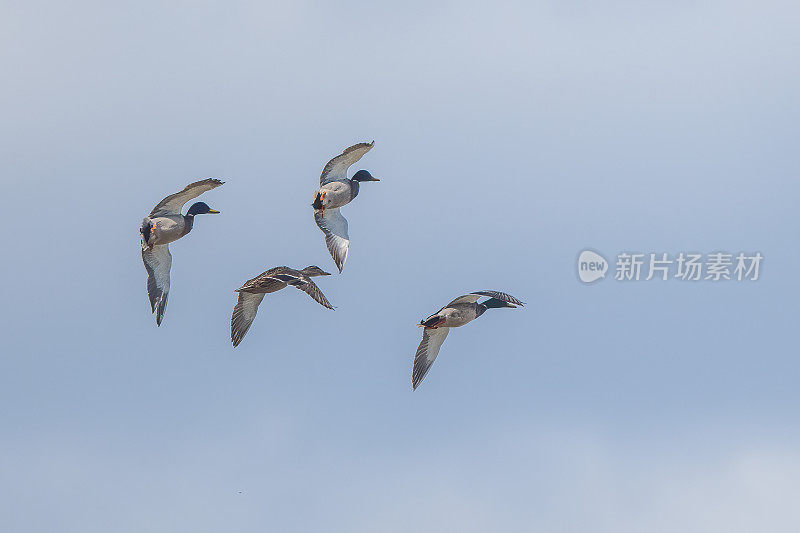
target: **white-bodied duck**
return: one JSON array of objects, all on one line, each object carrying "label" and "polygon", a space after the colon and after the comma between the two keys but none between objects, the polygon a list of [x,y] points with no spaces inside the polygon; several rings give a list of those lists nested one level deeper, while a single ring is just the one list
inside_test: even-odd
[{"label": "white-bodied duck", "polygon": [[350,202],[359,194],[359,182],[380,181],[365,170],[360,170],[354,174],[352,178],[348,179],[347,174],[349,167],[355,163],[374,146],[374,141],[370,143],[360,143],[347,148],[339,155],[330,160],[324,168],[320,178],[320,188],[315,194],[315,198],[313,204],[315,222],[324,234],[327,247],[340,273],[348,256],[349,244],[348,222],[340,212],[340,208]]},{"label": "white-bodied duck", "polygon": [[156,313],[156,323],[160,327],[166,307],[170,286],[170,271],[172,259],[168,245],[192,231],[195,215],[204,214],[215,214],[220,212],[212,209],[205,202],[198,202],[192,205],[185,215],[180,214],[184,204],[205,192],[220,186],[224,183],[218,179],[208,178],[187,185],[182,191],[168,196],[158,203],[148,216],[144,218],[140,229],[141,237],[142,258],[148,275],[147,290],[151,305],[152,312]]},{"label": "white-bodied duck", "polygon": [[[456,298],[431,316],[420,322],[419,326],[424,328],[423,337],[415,356],[412,374],[412,388],[415,390],[426,375],[435,360],[444,341],[448,334],[451,327],[460,327],[472,321],[482,315],[487,309],[523,306],[522,302],[506,293],[488,290],[483,290],[470,293]],[[476,302],[482,297],[489,297],[481,303]]]}]

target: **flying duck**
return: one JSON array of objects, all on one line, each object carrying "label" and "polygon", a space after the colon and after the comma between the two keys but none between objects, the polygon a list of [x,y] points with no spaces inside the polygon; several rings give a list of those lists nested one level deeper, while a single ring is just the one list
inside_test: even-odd
[{"label": "flying duck", "polygon": [[231,319],[231,340],[234,347],[238,346],[249,329],[257,313],[258,307],[266,293],[276,292],[290,285],[295,287],[305,292],[320,304],[329,309],[334,309],[322,292],[310,278],[316,276],[326,276],[331,274],[314,265],[297,270],[284,266],[275,267],[246,282],[238,290],[238,300],[234,308]]},{"label": "flying duck", "polygon": [[[460,327],[472,321],[482,315],[487,309],[523,306],[521,301],[503,292],[485,290],[470,293],[456,298],[431,316],[420,322],[419,327],[423,327],[423,338],[419,345],[415,356],[412,374],[412,388],[415,390],[426,375],[435,360],[444,341],[448,334],[451,327]],[[480,304],[476,301],[482,297],[489,297]]]},{"label": "flying duck", "polygon": [[168,244],[186,235],[192,230],[195,215],[204,214],[215,214],[220,212],[212,209],[205,202],[198,202],[192,205],[185,215],[180,214],[184,204],[205,192],[225,183],[219,179],[209,178],[188,184],[182,191],[168,196],[156,205],[148,216],[144,218],[140,229],[141,239],[142,259],[148,275],[147,286],[152,312],[156,313],[156,322],[159,327],[164,314],[170,287],[170,271],[172,259]]},{"label": "flying duck", "polygon": [[341,273],[348,254],[349,245],[348,222],[340,212],[340,208],[350,202],[359,194],[359,182],[380,181],[365,170],[360,170],[354,174],[352,178],[348,179],[347,174],[349,167],[355,163],[374,146],[374,141],[370,143],[360,143],[347,148],[339,155],[330,160],[323,169],[320,179],[320,187],[316,192],[313,204],[315,222],[324,234],[327,247],[338,268]]}]

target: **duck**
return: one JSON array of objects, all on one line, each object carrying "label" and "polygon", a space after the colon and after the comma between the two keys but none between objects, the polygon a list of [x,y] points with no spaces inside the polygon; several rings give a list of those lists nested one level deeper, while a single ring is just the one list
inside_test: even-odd
[{"label": "duck", "polygon": [[188,184],[182,191],[168,196],[161,200],[143,220],[140,230],[141,238],[141,255],[147,274],[147,290],[152,312],[156,314],[156,323],[159,327],[163,320],[170,288],[170,272],[172,261],[169,244],[185,236],[194,228],[194,216],[205,214],[217,214],[221,212],[210,208],[205,202],[194,203],[183,216],[180,211],[187,202],[214,188],[221,186],[224,182],[215,178],[208,178]]},{"label": "duck", "polygon": [[349,249],[349,243],[348,222],[340,211],[341,207],[351,202],[359,194],[360,182],[373,182],[381,181],[366,170],[360,170],[355,173],[352,178],[347,178],[348,169],[374,147],[374,140],[370,143],[362,142],[346,148],[342,153],[332,159],[325,165],[320,178],[320,187],[315,193],[313,204],[315,221],[320,230],[324,233],[326,245],[340,273],[341,273],[347,258]]},{"label": "duck", "polygon": [[275,292],[291,285],[303,291],[325,308],[333,310],[333,307],[319,288],[310,278],[318,276],[326,276],[331,275],[317,266],[312,265],[299,270],[284,266],[274,267],[247,281],[238,290],[238,300],[234,307],[231,319],[231,341],[234,348],[239,345],[252,324],[260,304],[266,294]]},{"label": "duck", "polygon": [[[412,390],[416,390],[419,385],[425,377],[436,358],[445,339],[449,332],[450,328],[463,326],[481,316],[487,309],[504,308],[514,308],[525,305],[520,300],[506,293],[492,290],[483,290],[466,294],[458,297],[419,323],[418,326],[423,328],[423,336],[415,355],[412,373]],[[478,303],[481,297],[488,297],[488,299]]]}]

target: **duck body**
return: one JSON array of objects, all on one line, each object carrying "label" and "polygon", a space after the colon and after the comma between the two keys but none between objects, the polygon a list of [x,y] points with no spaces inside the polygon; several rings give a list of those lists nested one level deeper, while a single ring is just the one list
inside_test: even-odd
[{"label": "duck body", "polygon": [[324,185],[316,192],[313,207],[321,210],[338,208],[348,204],[358,195],[359,189],[359,182],[351,179],[346,180],[330,182]]},{"label": "duck body", "polygon": [[143,242],[150,250],[154,246],[168,244],[177,240],[189,233],[193,229],[194,216],[184,215],[171,215],[151,218],[145,217],[142,224],[141,230]]},{"label": "duck body", "polygon": [[330,254],[341,273],[349,251],[349,237],[348,222],[339,209],[352,201],[359,193],[359,183],[367,181],[380,181],[365,170],[359,170],[351,178],[347,177],[348,169],[375,145],[371,143],[360,143],[347,148],[339,155],[330,160],[324,168],[320,178],[320,186],[315,193],[314,201],[311,205],[314,209],[314,218],[315,222],[325,236],[325,242]]},{"label": "duck body", "polygon": [[[489,309],[498,308],[513,308],[524,305],[521,301],[510,295],[502,292],[490,290],[484,290],[474,292],[458,297],[433,314],[420,322],[419,326],[423,328],[423,337],[416,351],[412,372],[412,389],[416,389],[424,378],[438,355],[439,351],[451,328],[460,327],[476,319]],[[483,297],[489,298],[479,304],[478,300]]]},{"label": "duck body", "polygon": [[254,294],[264,294],[276,292],[290,285],[299,285],[305,283],[311,282],[310,276],[315,275],[329,275],[328,273],[314,274],[309,275],[302,270],[298,270],[285,266],[279,266],[267,270],[258,276],[247,281],[238,289],[234,292],[244,292]]},{"label": "duck body", "polygon": [[475,303],[458,303],[447,306],[423,321],[423,325],[434,329],[440,327],[460,327],[474,320],[483,314],[487,309],[486,305]]},{"label": "duck body", "polygon": [[297,270],[286,266],[274,267],[247,281],[235,292],[239,293],[231,318],[231,340],[234,347],[238,346],[248,331],[257,313],[258,308],[266,294],[276,292],[288,286],[293,286],[306,293],[321,305],[332,310],[332,306],[317,285],[312,281],[310,277],[331,275],[318,267],[311,265],[301,270]]},{"label": "duck body", "polygon": [[211,214],[220,213],[203,202],[197,202],[191,206],[185,215],[181,214],[182,207],[187,202],[205,192],[220,186],[225,183],[218,179],[208,178],[187,185],[183,190],[166,197],[154,207],[148,216],[144,217],[140,228],[142,260],[147,273],[147,290],[152,312],[156,314],[156,322],[159,327],[164,315],[170,288],[170,274],[172,258],[168,245],[186,235],[192,230],[195,216],[199,214]]}]

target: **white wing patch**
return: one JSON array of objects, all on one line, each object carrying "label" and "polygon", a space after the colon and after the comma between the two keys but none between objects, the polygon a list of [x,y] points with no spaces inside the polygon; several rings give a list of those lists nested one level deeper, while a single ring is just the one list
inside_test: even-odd
[{"label": "white wing patch", "polygon": [[249,329],[257,313],[258,307],[266,294],[260,293],[256,294],[252,293],[239,292],[237,303],[234,308],[231,319],[231,340],[234,347],[238,346]]},{"label": "white wing patch", "polygon": [[150,250],[142,250],[142,259],[148,274],[147,285],[148,294],[151,305],[152,312],[156,313],[156,320],[158,327],[161,324],[166,307],[170,286],[170,273],[172,257],[169,251],[168,245],[156,245]]},{"label": "white wing patch", "polygon": [[323,211],[315,210],[314,214],[315,222],[325,235],[326,244],[330,253],[340,272],[341,273],[347,258],[349,247],[348,222],[341,214],[339,208],[328,208]]},{"label": "white wing patch", "polygon": [[347,179],[347,172],[350,166],[355,163],[374,146],[374,140],[370,143],[359,143],[345,149],[342,154],[335,157],[328,162],[324,168],[320,178],[320,186],[330,182]]},{"label": "white wing patch", "polygon": [[446,327],[438,328],[424,328],[422,340],[418,348],[415,356],[412,374],[412,387],[415,390],[426,375],[438,355],[441,347],[449,332],[450,328]]}]

